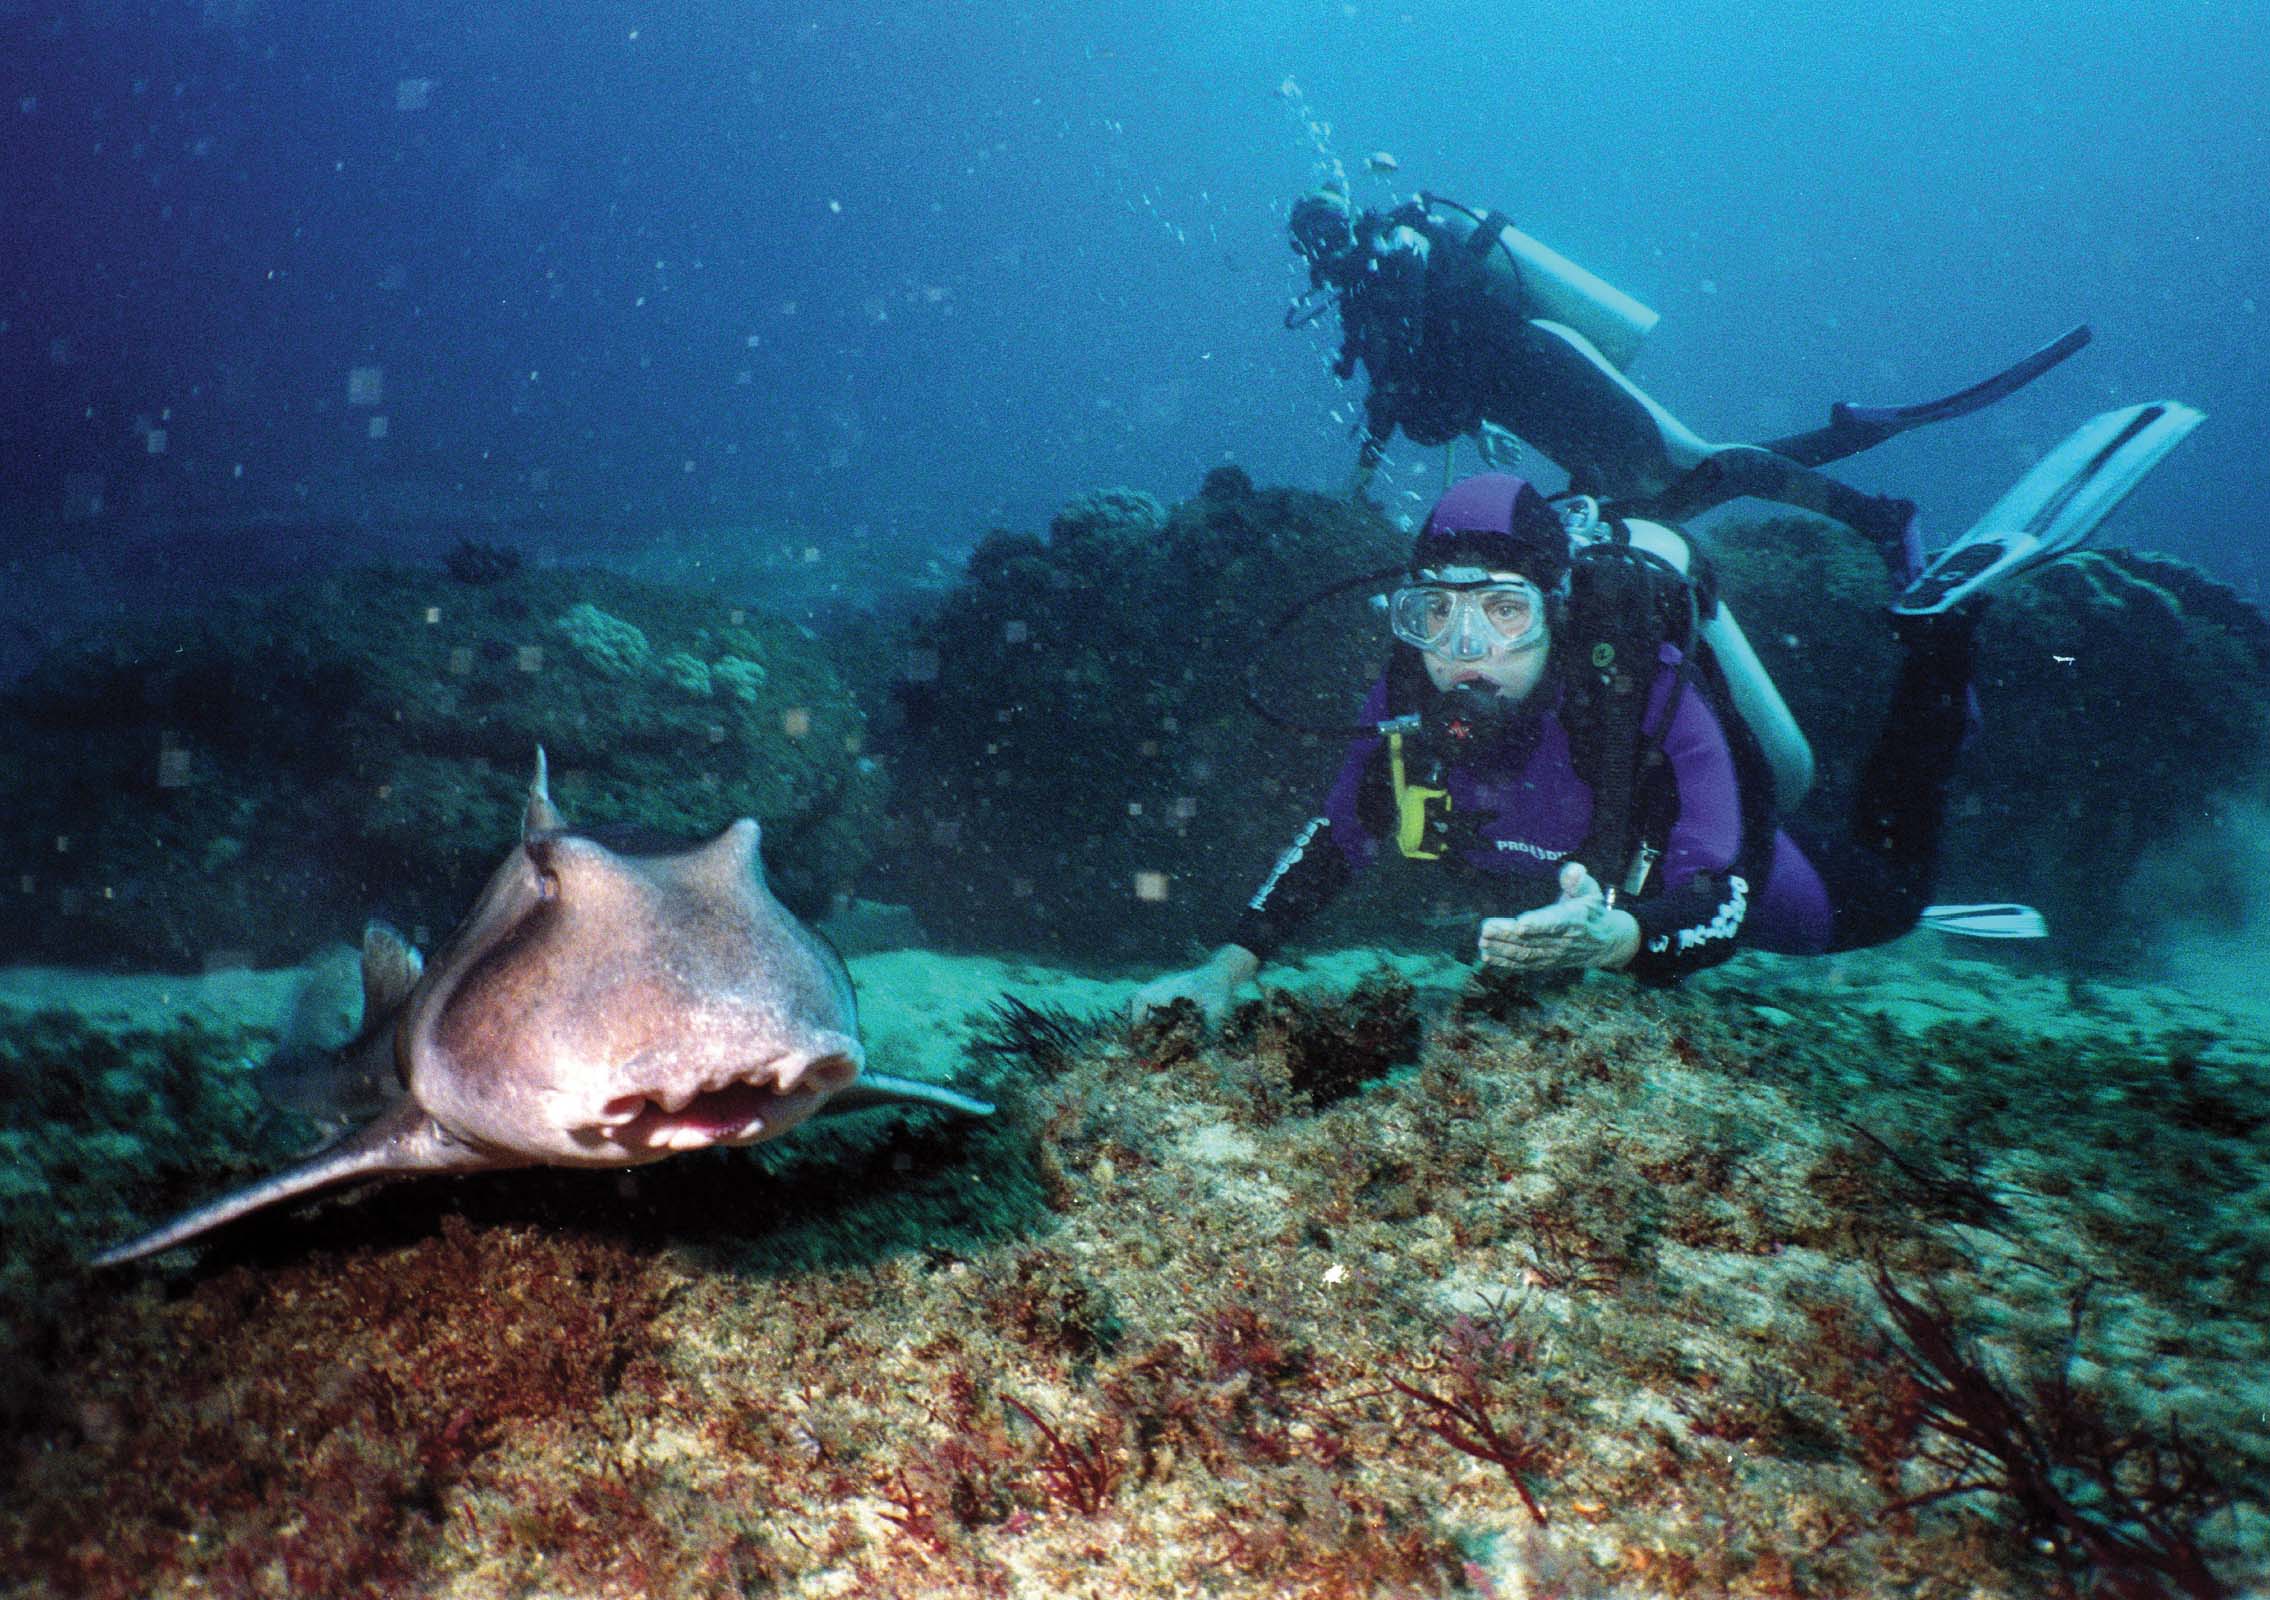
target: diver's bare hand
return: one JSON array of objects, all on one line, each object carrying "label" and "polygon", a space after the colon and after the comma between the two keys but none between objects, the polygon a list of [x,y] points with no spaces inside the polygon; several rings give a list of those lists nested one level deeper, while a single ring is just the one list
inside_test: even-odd
[{"label": "diver's bare hand", "polygon": [[1479,928],[1478,955],[1483,964],[1516,971],[1534,972],[1579,967],[1618,968],[1628,963],[1640,948],[1639,926],[1630,913],[1607,905],[1601,887],[1581,864],[1571,862],[1563,866],[1560,878],[1561,897],[1553,904],[1514,917],[1485,919]]},{"label": "diver's bare hand", "polygon": [[1250,983],[1260,964],[1255,954],[1241,946],[1232,944],[1220,947],[1200,965],[1180,972],[1165,974],[1140,987],[1130,1003],[1130,1020],[1138,1022],[1184,998],[1193,1001],[1208,1027],[1217,1026],[1230,1010],[1240,989]]}]

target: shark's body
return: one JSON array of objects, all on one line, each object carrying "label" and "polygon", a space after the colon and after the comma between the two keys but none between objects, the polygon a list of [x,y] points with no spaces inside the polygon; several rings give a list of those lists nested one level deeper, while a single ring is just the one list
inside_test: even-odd
[{"label": "shark's body", "polygon": [[824,1107],[893,1098],[985,1115],[990,1106],[930,1085],[865,1076],[852,987],[839,956],[773,898],[764,880],[755,821],[744,818],[701,847],[654,852],[615,848],[568,828],[549,798],[541,750],[518,844],[430,964],[383,924],[367,929],[361,960],[365,1025],[337,1054],[342,1078],[399,1091],[377,1118],[306,1161],[216,1200],[95,1258],[101,1267],[167,1250],[237,1217],[317,1190],[375,1178],[546,1165],[624,1168],[695,1149],[769,1141]]}]

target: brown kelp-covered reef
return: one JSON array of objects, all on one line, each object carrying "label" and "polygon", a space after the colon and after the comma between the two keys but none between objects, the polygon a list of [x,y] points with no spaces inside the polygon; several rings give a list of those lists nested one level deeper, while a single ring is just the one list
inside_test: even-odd
[{"label": "brown kelp-covered reef", "polygon": [[[1909,959],[1782,964],[1749,959],[1669,997],[1603,979],[1543,991],[1479,983],[1426,963],[1305,969],[1207,1040],[1182,1017],[1139,1029],[1010,999],[968,1020],[958,1078],[1000,1098],[990,1123],[854,1114],[742,1156],[684,1159],[628,1176],[553,1174],[412,1185],[245,1228],[170,1275],[8,1283],[17,1385],[0,1528],[0,1594],[29,1595],[1598,1595],[2219,1596],[2270,1581],[2266,1400],[2270,1042],[2124,992]],[[11,1020],[12,1136],[27,1159],[6,1220],[62,1253],[211,1179],[131,1148],[183,1050],[229,1077],[228,1041],[147,1035],[118,1049],[105,1121],[67,1138],[68,1105],[18,1092],[85,1039]],[[854,964],[877,1005],[951,963],[911,951]],[[967,990],[1005,969],[963,962]]]}]

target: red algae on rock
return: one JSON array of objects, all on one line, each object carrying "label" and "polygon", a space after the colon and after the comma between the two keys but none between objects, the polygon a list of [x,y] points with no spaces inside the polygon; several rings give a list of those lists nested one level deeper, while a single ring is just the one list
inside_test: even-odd
[{"label": "red algae on rock", "polygon": [[[2007,1031],[1986,1043],[1868,1026],[1803,993],[1746,989],[1741,971],[1708,991],[1663,997],[1608,982],[1441,1001],[1394,982],[1270,999],[1212,1041],[1176,1021],[1139,1031],[1013,1018],[976,1057],[1004,1111],[991,1125],[945,1130],[851,1117],[766,1160],[693,1162],[669,1181],[470,1185],[390,1231],[381,1196],[319,1246],[294,1229],[255,1255],[86,1304],[47,1361],[61,1419],[18,1440],[0,1530],[0,1595],[932,1596],[1876,1595],[2163,1594],[2090,1569],[2062,1575],[1991,1496],[1938,1497],[1926,1393],[1873,1286],[1881,1268],[2011,1363],[2053,1364],[2067,1347],[2071,1288],[2100,1282],[2073,1372],[2114,1427],[2180,1423],[2240,1501],[2260,1498],[2270,1440],[2242,1400],[2259,1348],[2231,1232],[2198,1232],[2228,1305],[2180,1302],[2144,1207],[2211,1138],[2222,1197],[2260,1191],[2270,1164],[2259,1127],[2131,1138],[2139,1163],[2096,1141],[2107,1091],[2142,1093],[2169,1053],[2110,1032],[2084,1050]],[[2243,1503],[2195,1530],[2220,1582],[2260,1577],[2270,1535]],[[2196,1047],[2188,1096],[2231,1098],[2229,1051]],[[1947,1175],[1966,1174],[2000,1209],[1950,1199]],[[2057,1193],[2042,1174],[2086,1165],[2098,1179]],[[1341,1035],[1355,1066],[1312,1077]]]},{"label": "red algae on rock", "polygon": [[[144,1291],[73,1337],[72,1448],[21,1480],[16,1501],[25,1563],[48,1571],[59,1593],[142,1594],[196,1586],[264,1592],[273,1576],[292,1594],[396,1593],[446,1566],[446,1550],[471,1531],[471,1518],[451,1509],[461,1487],[503,1443],[601,1430],[650,1371],[648,1332],[670,1281],[662,1269],[623,1246],[511,1229],[478,1229],[452,1218],[436,1238],[392,1250],[312,1255],[294,1264],[230,1268],[163,1302]],[[125,1512],[113,1491],[128,1483],[142,1517]]]}]

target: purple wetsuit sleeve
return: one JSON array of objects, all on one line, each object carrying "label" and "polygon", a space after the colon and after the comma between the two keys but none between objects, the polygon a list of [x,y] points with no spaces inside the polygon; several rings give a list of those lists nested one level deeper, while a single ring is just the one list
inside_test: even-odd
[{"label": "purple wetsuit sleeve", "polygon": [[1662,891],[1629,904],[1641,934],[1641,949],[1626,969],[1643,982],[1668,983],[1730,957],[1743,930],[1753,886],[1762,882],[1772,843],[1770,832],[1749,826],[1737,765],[1725,731],[1702,693],[1690,684],[1680,698],[1663,746],[1677,794],[1677,811],[1660,864]]}]

